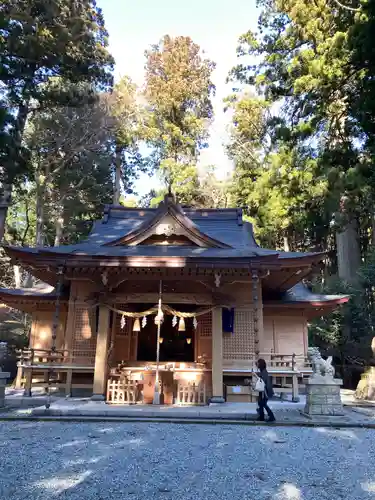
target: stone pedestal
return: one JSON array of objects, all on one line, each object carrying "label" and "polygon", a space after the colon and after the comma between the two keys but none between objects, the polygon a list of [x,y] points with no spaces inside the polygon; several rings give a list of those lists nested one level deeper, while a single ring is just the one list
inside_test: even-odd
[{"label": "stone pedestal", "polygon": [[304,411],[305,414],[311,416],[342,416],[344,413],[340,393],[340,388],[342,384],[342,380],[323,376],[313,376],[306,381],[306,403]]},{"label": "stone pedestal", "polygon": [[0,407],[3,407],[5,404],[5,389],[7,380],[10,376],[10,373],[8,372],[2,372],[0,368]]},{"label": "stone pedestal", "polygon": [[375,401],[375,366],[371,366],[361,375],[361,379],[357,386],[355,394],[355,398],[359,400],[366,400]]}]

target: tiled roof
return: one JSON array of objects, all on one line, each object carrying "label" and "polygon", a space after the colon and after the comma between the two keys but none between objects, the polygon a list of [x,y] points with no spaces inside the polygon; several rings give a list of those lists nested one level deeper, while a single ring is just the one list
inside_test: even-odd
[{"label": "tiled roof", "polygon": [[[314,257],[318,260],[323,256],[318,253],[283,252],[261,248],[256,242],[251,224],[243,221],[241,209],[184,209],[167,198],[155,209],[127,208],[119,206],[107,206],[102,220],[95,222],[87,239],[77,245],[64,245],[57,247],[45,247],[41,249],[23,248],[22,252],[33,253],[37,254],[41,251],[56,254],[69,255],[67,254],[94,256],[123,257],[153,257],[220,258],[248,258],[273,256],[279,259]],[[189,246],[156,246],[137,244],[131,245],[119,244],[119,240],[130,235],[137,235],[137,231],[155,223],[163,214],[167,214],[170,209],[186,227],[199,237],[204,238],[209,242],[207,247],[199,247],[193,244]]]}]

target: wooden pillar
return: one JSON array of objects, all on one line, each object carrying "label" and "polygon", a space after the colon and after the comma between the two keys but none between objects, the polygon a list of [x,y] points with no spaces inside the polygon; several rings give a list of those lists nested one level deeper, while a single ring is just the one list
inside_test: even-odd
[{"label": "wooden pillar", "polygon": [[104,401],[106,396],[107,370],[107,357],[110,338],[109,328],[110,310],[103,306],[99,306],[99,315],[96,350],[94,374],[93,393],[92,400],[99,401]]},{"label": "wooden pillar", "polygon": [[222,308],[215,308],[212,312],[212,385],[213,395],[211,399],[211,403],[224,403],[225,401],[223,397],[223,344],[222,321]]},{"label": "wooden pillar", "polygon": [[32,389],[32,383],[33,375],[32,368],[28,368],[30,369],[25,369],[24,372],[25,379],[24,394],[22,394],[26,397],[30,397],[32,396],[32,392],[31,387]]},{"label": "wooden pillar", "polygon": [[255,269],[252,272],[252,296],[253,318],[254,340],[254,345],[256,358],[260,357],[259,356],[260,349],[259,332],[260,327],[259,318],[260,320],[259,313],[259,280],[258,273]]},{"label": "wooden pillar", "polygon": [[17,369],[17,374],[14,385],[15,389],[21,389],[23,380],[23,368],[22,366],[18,366]]}]

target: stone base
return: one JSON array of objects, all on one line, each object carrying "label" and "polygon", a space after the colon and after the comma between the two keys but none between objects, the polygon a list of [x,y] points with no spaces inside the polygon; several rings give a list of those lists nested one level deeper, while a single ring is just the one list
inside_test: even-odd
[{"label": "stone base", "polygon": [[340,388],[342,384],[342,379],[332,379],[325,377],[312,377],[306,381],[306,404],[304,410],[304,414],[311,416],[342,416],[344,413],[340,393]]},{"label": "stone base", "polygon": [[91,396],[91,400],[94,401],[101,402],[105,402],[106,399],[104,395],[102,394],[94,394]]},{"label": "stone base", "polygon": [[5,389],[7,380],[10,376],[10,373],[8,372],[4,372],[0,371],[0,407],[3,407],[5,404]]},{"label": "stone base", "polygon": [[223,397],[219,396],[214,396],[209,400],[209,404],[220,404],[225,403],[225,399]]},{"label": "stone base", "polygon": [[361,375],[361,379],[358,384],[356,390],[355,394],[355,398],[359,400],[375,401],[375,367],[370,367]]}]

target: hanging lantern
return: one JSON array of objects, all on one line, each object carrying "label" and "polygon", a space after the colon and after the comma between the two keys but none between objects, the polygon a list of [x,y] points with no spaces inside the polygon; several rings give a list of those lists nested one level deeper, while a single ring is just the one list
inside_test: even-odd
[{"label": "hanging lantern", "polygon": [[155,317],[155,323],[157,326],[160,322],[161,325],[163,323],[164,315],[162,311],[160,311]]},{"label": "hanging lantern", "polygon": [[145,327],[147,323],[147,318],[145,315],[142,319],[142,328],[146,328]]},{"label": "hanging lantern", "polygon": [[194,317],[193,322],[194,329],[197,329],[198,323],[196,317]]},{"label": "hanging lantern", "polygon": [[159,343],[162,344],[164,340],[164,338],[162,337],[159,338]]},{"label": "hanging lantern", "polygon": [[124,329],[124,328],[126,324],[126,322],[125,315],[122,315],[121,318],[120,322],[120,326],[121,330]]},{"label": "hanging lantern", "polygon": [[185,325],[185,321],[183,317],[181,317],[179,321],[178,330],[180,332],[184,332],[186,330]]},{"label": "hanging lantern", "polygon": [[140,332],[141,328],[140,327],[140,322],[139,318],[136,318],[133,325],[133,332]]},{"label": "hanging lantern", "polygon": [[174,328],[177,324],[177,317],[175,316],[174,315],[172,321],[172,325]]},{"label": "hanging lantern", "polygon": [[186,340],[187,344],[191,344],[192,340],[191,338],[187,338]]}]

